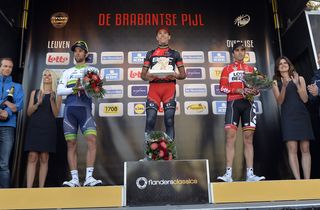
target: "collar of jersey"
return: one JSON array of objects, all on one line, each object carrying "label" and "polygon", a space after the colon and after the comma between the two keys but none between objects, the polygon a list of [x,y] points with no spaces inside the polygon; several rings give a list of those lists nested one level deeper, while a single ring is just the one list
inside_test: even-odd
[{"label": "collar of jersey", "polygon": [[237,65],[238,64],[244,64],[244,61],[235,61],[234,63]]},{"label": "collar of jersey", "polygon": [[80,69],[86,67],[88,65],[86,64],[79,64],[81,65],[76,65],[75,67],[76,69]]}]

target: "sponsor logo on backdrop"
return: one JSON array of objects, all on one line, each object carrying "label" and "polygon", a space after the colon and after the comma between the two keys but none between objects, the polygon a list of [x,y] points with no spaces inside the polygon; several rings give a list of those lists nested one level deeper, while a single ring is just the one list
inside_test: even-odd
[{"label": "sponsor logo on backdrop", "polygon": [[228,51],[209,51],[208,54],[209,62],[212,63],[230,63],[230,55]]},{"label": "sponsor logo on backdrop", "polygon": [[101,55],[101,64],[123,64],[124,62],[124,53],[122,52],[102,52]]},{"label": "sponsor logo on backdrop", "polygon": [[224,67],[211,67],[209,68],[210,78],[213,80],[220,80],[221,75],[223,68]]},{"label": "sponsor logo on backdrop", "polygon": [[213,114],[220,115],[225,114],[227,105],[227,102],[225,101],[213,101],[212,104]]},{"label": "sponsor logo on backdrop", "polygon": [[118,117],[123,116],[123,103],[100,103],[99,106],[99,116],[102,117]]},{"label": "sponsor logo on backdrop", "polygon": [[207,115],[209,113],[208,108],[208,102],[206,101],[186,101],[185,103],[184,101],[184,106],[185,114],[188,115]]},{"label": "sponsor logo on backdrop", "polygon": [[102,70],[101,68],[100,77],[101,79],[105,79],[107,81],[122,81],[123,79],[123,69],[121,68],[103,68]]},{"label": "sponsor logo on backdrop", "polygon": [[148,89],[148,85],[128,85],[128,97],[131,98],[145,98],[147,97]]},{"label": "sponsor logo on backdrop", "polygon": [[48,49],[69,49],[70,47],[70,41],[48,41]]},{"label": "sponsor logo on backdrop", "polygon": [[139,68],[128,68],[128,80],[133,81],[142,81],[141,77],[141,73],[142,69],[141,67]]},{"label": "sponsor logo on backdrop", "polygon": [[247,51],[245,55],[244,62],[249,64],[253,64],[256,63],[256,59],[255,52],[251,51]]},{"label": "sponsor logo on backdrop", "polygon": [[186,80],[204,80],[206,77],[205,72],[205,68],[201,67],[186,67],[185,69],[187,76]]},{"label": "sponsor logo on backdrop", "polygon": [[183,62],[186,63],[204,63],[204,52],[202,51],[183,51],[182,54]]},{"label": "sponsor logo on backdrop", "polygon": [[67,13],[63,12],[57,12],[53,14],[50,19],[52,25],[56,28],[63,28],[67,23],[69,18]]},{"label": "sponsor logo on backdrop", "polygon": [[207,95],[207,89],[206,84],[184,84],[183,86],[184,92],[184,96],[187,97],[206,97]]},{"label": "sponsor logo on backdrop", "polygon": [[157,180],[148,179],[145,177],[140,177],[136,179],[136,185],[138,189],[142,190],[148,187],[157,186],[177,185],[189,185],[198,184],[198,180],[196,179],[191,178],[179,179],[173,179],[163,180],[165,179]]},{"label": "sponsor logo on backdrop", "polygon": [[106,93],[105,92],[104,98],[123,98],[124,90],[123,92],[124,88],[123,85],[104,85],[103,88],[105,89]]},{"label": "sponsor logo on backdrop", "polygon": [[131,116],[145,116],[146,107],[146,103],[144,102],[129,102],[128,105],[128,115]]},{"label": "sponsor logo on backdrop", "polygon": [[[97,64],[97,53],[95,52],[88,52],[87,58],[86,59],[86,63],[89,64],[93,65]],[[73,59],[73,62],[76,66],[76,62],[75,59]]]},{"label": "sponsor logo on backdrop", "polygon": [[47,53],[46,56],[46,64],[49,65],[68,65],[70,61],[70,55],[69,53],[55,52],[50,52],[52,53]]},{"label": "sponsor logo on backdrop", "polygon": [[146,56],[147,51],[131,51],[129,52],[128,53],[128,63],[131,64],[143,64],[144,60],[144,59]]},{"label": "sponsor logo on backdrop", "polygon": [[211,95],[214,96],[223,96],[221,97],[226,96],[226,94],[220,91],[220,84],[211,84]]},{"label": "sponsor logo on backdrop", "polygon": [[250,16],[247,14],[242,14],[235,18],[234,23],[235,25],[239,27],[243,27],[249,23],[250,21]]}]

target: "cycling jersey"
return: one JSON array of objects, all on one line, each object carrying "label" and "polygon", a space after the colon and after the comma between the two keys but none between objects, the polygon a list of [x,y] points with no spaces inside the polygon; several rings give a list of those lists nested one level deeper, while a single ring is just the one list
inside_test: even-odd
[{"label": "cycling jersey", "polygon": [[[171,66],[173,71],[175,70],[175,66],[179,67],[183,66],[183,62],[179,52],[167,47],[161,48],[163,47],[159,47],[155,49],[148,52],[144,61],[144,65],[142,66],[153,69],[152,68],[157,64],[159,60],[167,60],[168,65]],[[173,81],[174,83],[175,81],[176,80],[171,80],[164,78],[157,78],[152,81],[149,83],[169,82]]]},{"label": "cycling jersey", "polygon": [[[176,80],[171,80],[164,78],[157,78],[149,82],[150,83],[148,95],[148,100],[152,101],[157,104],[158,107],[160,107],[160,102],[167,103],[171,100],[175,100],[175,86]],[[172,70],[175,70],[175,66],[179,67],[178,68],[183,66],[183,62],[179,52],[171,49],[172,48],[166,47],[163,48],[159,47],[155,49],[148,52],[145,59],[143,66],[151,69],[157,64],[159,60],[167,60],[168,65],[172,67]]]},{"label": "cycling jersey", "polygon": [[236,92],[237,89],[242,89],[245,87],[243,82],[242,79],[243,75],[245,72],[252,73],[254,70],[254,68],[242,62],[237,61],[233,63],[228,65],[223,69],[220,80],[220,91],[227,93],[227,101],[229,101],[239,99],[244,99],[243,95]]},{"label": "cycling jersey", "polygon": [[98,71],[95,67],[91,67],[85,64],[83,65],[79,65],[68,69],[64,71],[62,76],[61,77],[58,85],[57,92],[58,95],[67,96],[65,103],[66,106],[84,106],[91,109],[92,99],[87,96],[84,92],[80,91],[79,93],[75,94],[74,95],[73,90],[72,88],[76,86],[78,80],[79,78],[82,83],[82,78],[83,78],[86,71],[88,69],[98,72]]},{"label": "cycling jersey", "polygon": [[99,72],[95,67],[90,67],[85,64],[73,67],[64,71],[59,83],[57,90],[58,95],[66,95],[67,97],[65,103],[64,119],[63,124],[65,138],[68,142],[68,140],[76,140],[77,133],[79,125],[82,132],[85,136],[90,135],[96,135],[96,125],[92,116],[91,111],[92,99],[87,96],[84,91],[79,91],[78,93],[74,93],[73,89],[76,85],[79,78],[81,83],[87,70]]}]

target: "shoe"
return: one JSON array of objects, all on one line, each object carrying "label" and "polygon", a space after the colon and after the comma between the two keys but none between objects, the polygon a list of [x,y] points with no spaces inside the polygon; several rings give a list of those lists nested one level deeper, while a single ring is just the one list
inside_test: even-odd
[{"label": "shoe", "polygon": [[80,187],[80,185],[79,180],[75,179],[70,179],[72,180],[63,182],[62,186],[65,187]]},{"label": "shoe", "polygon": [[98,180],[92,177],[90,177],[86,179],[83,185],[85,187],[100,186],[102,186],[102,181],[100,180]]},{"label": "shoe", "polygon": [[142,158],[144,159],[139,159],[139,161],[148,161],[150,160],[146,157]]},{"label": "shoe", "polygon": [[217,177],[217,179],[225,182],[233,182],[233,180],[231,176],[226,174],[225,174],[222,176]]},{"label": "shoe", "polygon": [[254,175],[248,176],[247,175],[246,181],[249,182],[254,182],[258,181],[265,180],[265,177],[263,176],[259,176],[252,174]]}]

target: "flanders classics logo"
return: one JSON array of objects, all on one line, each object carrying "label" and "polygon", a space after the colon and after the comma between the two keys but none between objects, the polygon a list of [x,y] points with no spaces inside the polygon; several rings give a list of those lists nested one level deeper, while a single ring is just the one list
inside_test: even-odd
[{"label": "flanders classics logo", "polygon": [[198,180],[196,179],[190,179],[192,178],[186,179],[181,179],[167,180],[161,179],[163,180],[154,180],[148,179],[144,177],[138,177],[136,181],[136,186],[140,189],[142,190],[146,188],[148,186],[146,185],[153,186],[158,186],[175,185],[193,185],[198,184]]},{"label": "flanders classics logo", "polygon": [[146,188],[147,186],[147,182],[148,182],[146,178],[144,177],[139,177],[136,181],[136,185],[140,190],[141,188],[141,190]]},{"label": "flanders classics logo", "polygon": [[68,14],[67,14],[63,12],[57,12],[52,15],[50,20],[52,24],[55,28],[62,28],[67,24],[68,20],[69,19]]},{"label": "flanders classics logo", "polygon": [[239,16],[234,20],[234,24],[239,27],[243,27],[249,23],[250,21],[250,16],[247,14],[243,14]]}]

